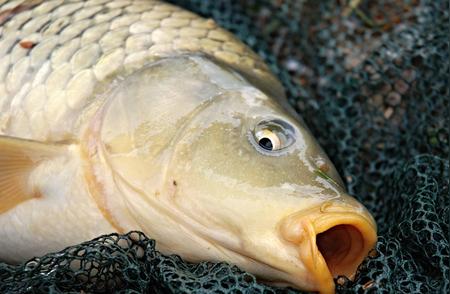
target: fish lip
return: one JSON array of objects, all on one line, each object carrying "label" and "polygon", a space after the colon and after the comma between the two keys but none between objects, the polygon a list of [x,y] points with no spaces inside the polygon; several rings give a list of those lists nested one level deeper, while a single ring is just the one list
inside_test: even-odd
[{"label": "fish lip", "polygon": [[[358,267],[374,247],[377,240],[376,224],[372,217],[364,210],[350,210],[345,206],[333,205],[332,209],[323,210],[320,206],[290,215],[280,222],[279,229],[282,238],[295,246],[299,259],[303,264],[307,272],[306,279],[313,290],[322,293],[335,293],[335,284],[333,278],[341,275],[353,279]],[[292,271],[290,283],[304,287],[306,281],[300,281]],[[321,251],[327,250],[327,245],[332,251],[331,256]],[[344,244],[335,246],[332,244],[339,244],[339,240]],[[332,257],[335,251],[338,258]]]}]

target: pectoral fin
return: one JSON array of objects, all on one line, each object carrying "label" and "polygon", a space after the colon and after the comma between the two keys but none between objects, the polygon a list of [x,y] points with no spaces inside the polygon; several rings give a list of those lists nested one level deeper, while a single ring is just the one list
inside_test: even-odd
[{"label": "pectoral fin", "polygon": [[32,170],[43,161],[65,153],[67,150],[67,145],[52,144],[4,136],[0,136],[0,214],[14,207],[21,202],[40,196],[29,181],[29,176]]}]

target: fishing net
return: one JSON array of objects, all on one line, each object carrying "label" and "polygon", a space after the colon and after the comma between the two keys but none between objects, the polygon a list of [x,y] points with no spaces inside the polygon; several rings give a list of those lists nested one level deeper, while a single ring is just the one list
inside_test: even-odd
[{"label": "fishing net", "polygon": [[[450,291],[449,273],[449,138],[448,127],[449,107],[449,1],[427,0],[380,0],[374,1],[318,0],[234,0],[173,0],[172,2],[205,16],[213,18],[221,25],[234,33],[263,57],[283,82],[291,103],[302,116],[336,165],[350,193],[363,202],[374,215],[379,227],[379,240],[375,251],[362,264],[354,281],[341,277],[336,280],[338,293],[434,293]],[[175,256],[165,256],[155,251],[155,243],[140,233],[135,232],[125,235],[109,235],[15,266],[0,263],[0,293],[118,292],[135,293],[203,293],[207,291],[218,293],[283,293],[296,291],[270,287],[257,282],[253,276],[225,263],[210,263],[190,264]]]}]

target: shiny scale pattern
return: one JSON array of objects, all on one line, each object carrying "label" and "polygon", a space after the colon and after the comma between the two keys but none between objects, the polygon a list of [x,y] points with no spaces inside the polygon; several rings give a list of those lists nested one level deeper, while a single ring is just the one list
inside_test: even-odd
[{"label": "shiny scale pattern", "polygon": [[[439,0],[323,1],[238,1],[171,0],[176,3],[204,16],[213,18],[248,44],[269,63],[286,87],[290,101],[303,117],[336,165],[350,191],[373,212],[379,226],[379,240],[376,250],[361,266],[354,282],[340,277],[336,280],[338,293],[450,293],[449,240],[449,136],[448,129],[449,107],[449,45],[448,41],[449,23],[448,2]],[[203,263],[196,265],[186,263],[175,256],[163,256],[154,251],[153,242],[136,233],[132,235],[103,237],[29,262],[19,266],[0,265],[1,293],[64,291],[107,292],[112,289],[129,293],[153,292],[158,293],[204,293],[207,289],[219,293],[281,293],[295,291],[277,289],[257,283],[254,277],[226,264]],[[80,261],[80,269],[70,270],[68,264]],[[120,250],[122,242],[132,242]]]},{"label": "shiny scale pattern", "polygon": [[114,76],[137,69],[147,61],[173,54],[194,52],[205,53],[245,71],[247,66],[263,78],[269,78],[266,65],[242,44],[230,41],[235,38],[229,33],[218,27],[213,20],[196,19],[194,14],[171,5],[148,1],[134,0],[107,1],[103,0],[93,1],[36,0],[25,2],[21,1],[0,1],[0,11],[6,15],[11,10],[11,16],[0,18],[0,133],[38,140],[69,140],[74,138],[73,130],[82,124],[82,111],[96,99],[95,93]]}]

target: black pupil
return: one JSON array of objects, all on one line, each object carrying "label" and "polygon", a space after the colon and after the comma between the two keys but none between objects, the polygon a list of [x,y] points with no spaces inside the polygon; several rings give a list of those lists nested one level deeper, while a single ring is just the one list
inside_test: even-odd
[{"label": "black pupil", "polygon": [[270,139],[268,138],[261,138],[258,143],[259,143],[260,146],[266,150],[271,150],[269,151],[273,150],[273,145]]}]

